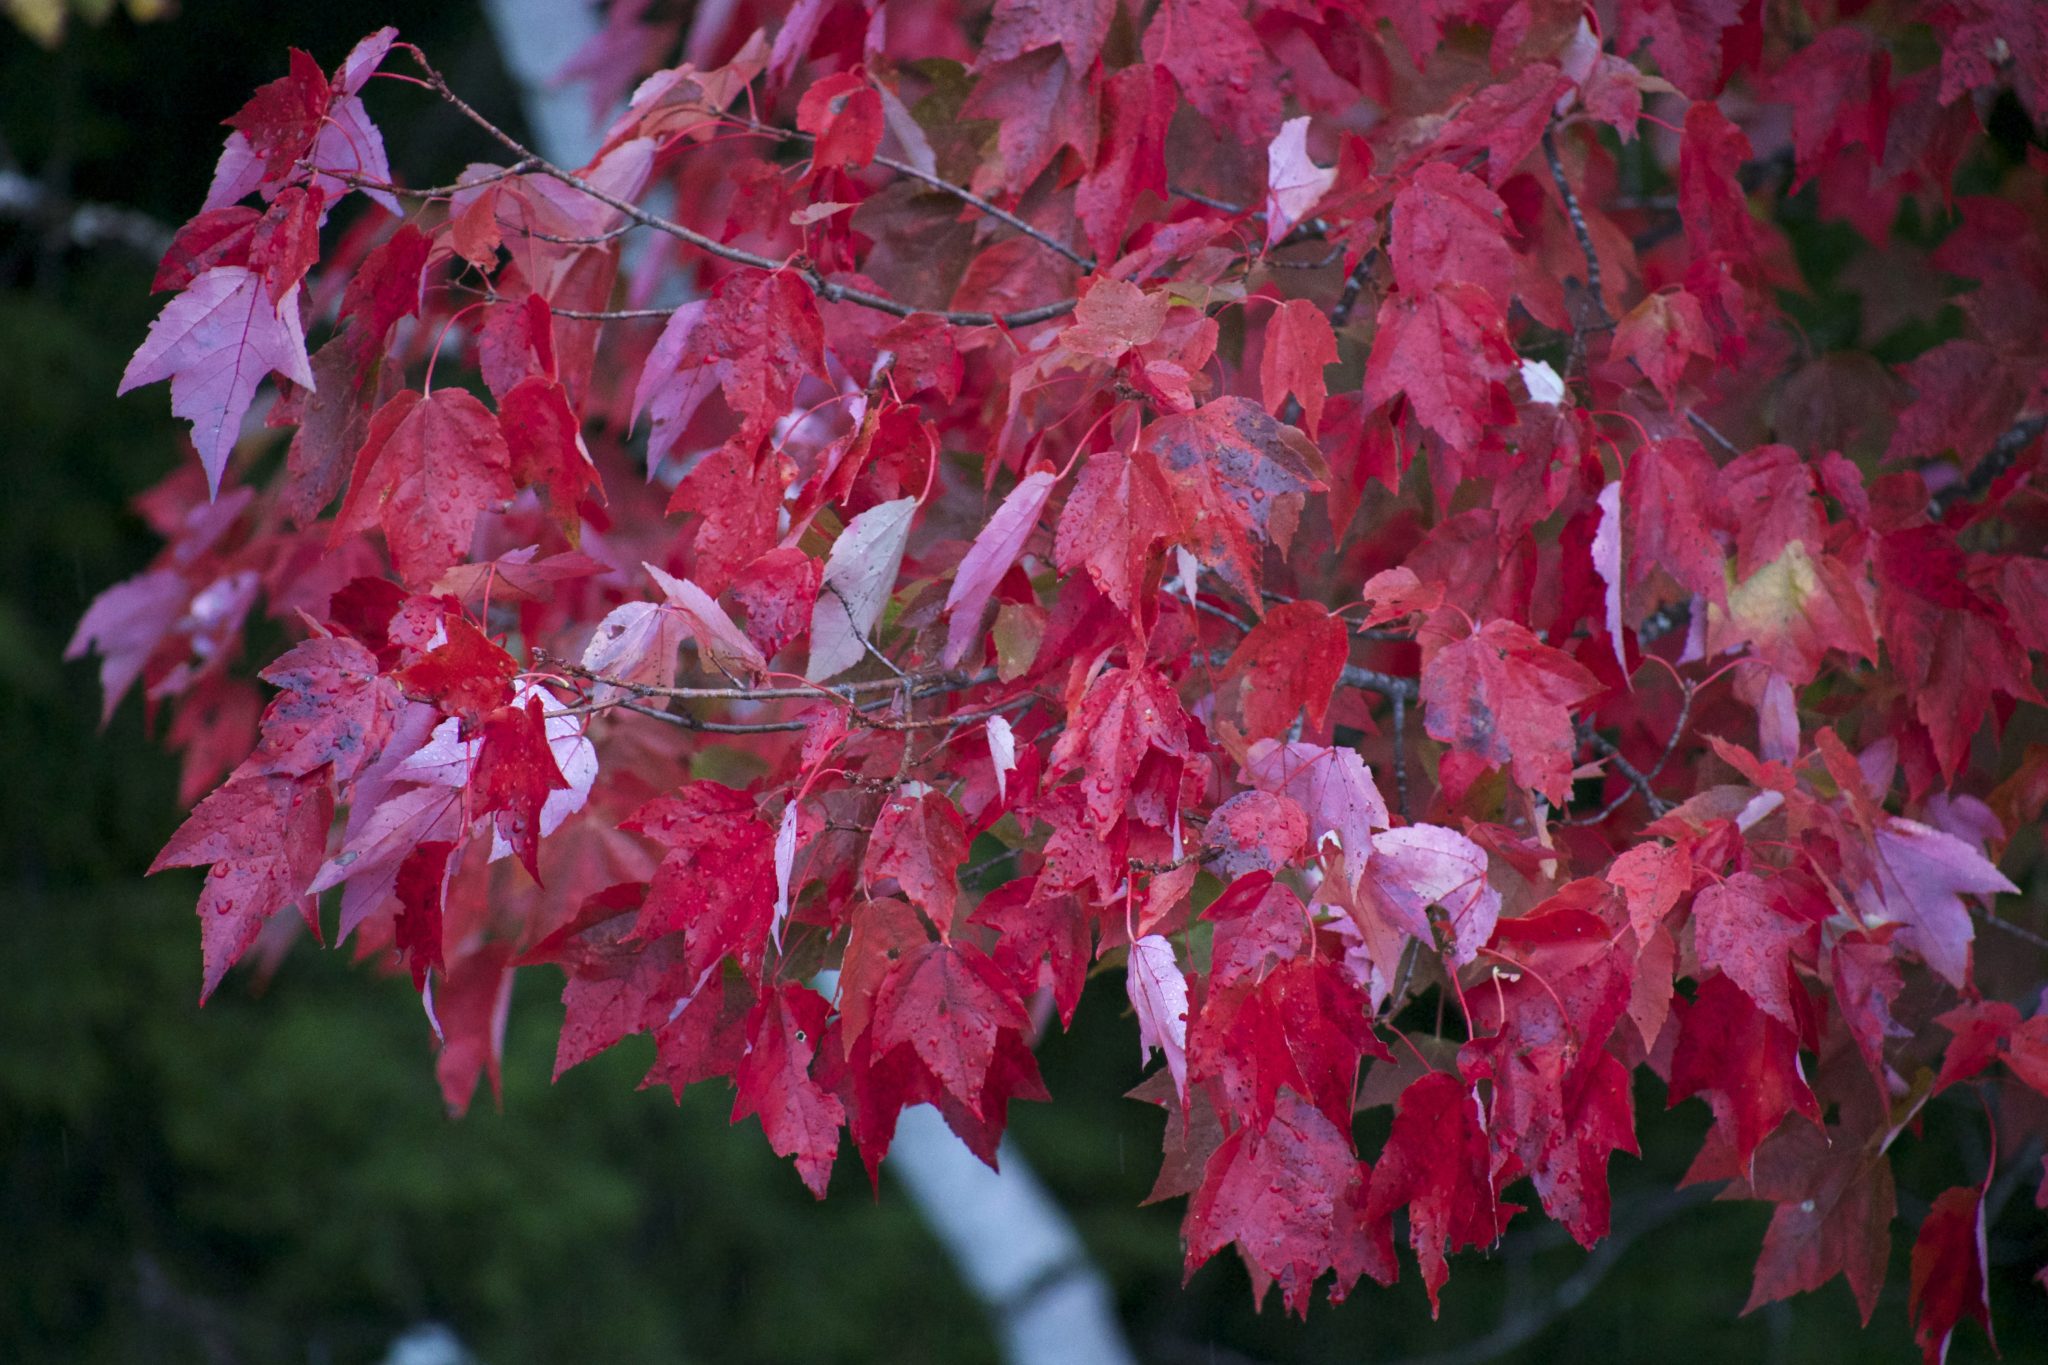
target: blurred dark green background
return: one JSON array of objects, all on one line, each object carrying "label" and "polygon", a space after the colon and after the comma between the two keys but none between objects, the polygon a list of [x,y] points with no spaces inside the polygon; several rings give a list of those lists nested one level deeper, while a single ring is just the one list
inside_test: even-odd
[{"label": "blurred dark green background", "polygon": [[[650,1056],[641,1039],[547,1084],[559,1009],[547,971],[522,976],[509,1029],[503,1105],[451,1123],[440,1108],[425,1021],[409,986],[305,945],[261,992],[239,973],[202,1013],[191,872],[145,880],[142,870],[177,822],[174,762],[147,737],[133,696],[102,732],[92,666],[58,662],[74,622],[97,591],[141,569],[156,547],[126,504],[186,456],[161,385],[117,401],[116,379],[159,304],[146,291],[154,262],[118,244],[79,249],[22,217],[0,217],[0,754],[0,876],[0,1361],[377,1362],[408,1329],[439,1322],[484,1362],[989,1360],[989,1323],[895,1186],[874,1197],[850,1158],[830,1200],[815,1204],[751,1124],[728,1130],[729,1095],[701,1090],[680,1106],[634,1087]],[[1641,1096],[1646,1160],[1616,1159],[1617,1227],[1642,1233],[1590,1261],[1547,1224],[1525,1218],[1494,1256],[1456,1259],[1442,1322],[1432,1324],[1411,1261],[1403,1284],[1297,1320],[1253,1312],[1244,1271],[1223,1256],[1181,1289],[1176,1204],[1139,1209],[1158,1166],[1160,1111],[1119,1097],[1137,1079],[1135,1035],[1114,981],[1092,986],[1073,1035],[1048,1041],[1043,1064],[1057,1104],[1023,1107],[1013,1131],[1112,1280],[1134,1351],[1144,1361],[1631,1360],[1674,1351],[1697,1360],[1914,1360],[1904,1309],[1905,1249],[1925,1204],[1904,1193],[1891,1282],[1873,1328],[1859,1333],[1845,1285],[1738,1319],[1767,1209],[1671,1198],[1705,1121],[1702,1104],[1667,1114],[1652,1084]],[[517,128],[517,102],[481,14],[471,5],[193,3],[168,21],[79,26],[48,51],[0,22],[0,164],[67,200],[123,206],[175,225],[199,207],[228,115],[300,45],[329,65],[373,27],[397,21],[475,102]],[[2013,1184],[1993,1229],[1994,1303],[2007,1361],[2043,1358],[2048,1301],[2024,1276],[2048,1254],[2029,1186]],[[482,148],[414,91],[388,84],[372,100],[401,178],[440,181]],[[1901,1189],[1925,1195],[1981,1171],[1981,1119],[1940,1109],[1901,1162]],[[1986,1359],[1982,1335],[1964,1326],[1953,1359]]]}]

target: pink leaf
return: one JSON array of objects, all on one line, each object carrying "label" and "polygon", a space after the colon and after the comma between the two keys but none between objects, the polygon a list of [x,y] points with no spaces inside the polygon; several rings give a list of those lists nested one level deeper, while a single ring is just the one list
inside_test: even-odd
[{"label": "pink leaf", "polygon": [[987,602],[1035,529],[1057,477],[1053,471],[1038,471],[1023,478],[993,514],[959,564],[944,607],[950,619],[943,661],[947,668],[958,667],[980,638],[982,613]]},{"label": "pink leaf", "polygon": [[1172,945],[1166,938],[1152,933],[1131,943],[1127,968],[1127,992],[1139,1019],[1142,1062],[1155,1047],[1163,1051],[1176,1087],[1184,1103],[1187,1095],[1186,1058],[1188,995],[1186,980],[1175,962]]},{"label": "pink leaf", "polygon": [[273,370],[309,392],[316,387],[306,350],[295,291],[274,307],[259,275],[241,266],[217,266],[205,272],[165,307],[125,370],[117,393],[169,378],[172,384],[172,412],[193,423],[193,440],[207,474],[210,493],[217,496],[223,472],[258,384]]},{"label": "pink leaf", "polygon": [[1310,158],[1306,141],[1311,118],[1304,116],[1287,120],[1268,148],[1268,185],[1266,197],[1267,243],[1269,247],[1283,239],[1295,224],[1307,216],[1336,182],[1337,168],[1317,166]]}]

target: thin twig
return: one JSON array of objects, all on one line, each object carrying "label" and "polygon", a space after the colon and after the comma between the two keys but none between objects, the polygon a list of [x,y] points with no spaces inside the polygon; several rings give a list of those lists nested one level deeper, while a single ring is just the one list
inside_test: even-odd
[{"label": "thin twig", "polygon": [[519,176],[538,167],[539,159],[529,155],[518,160],[513,165],[496,169],[491,173],[471,181],[423,188],[406,187],[343,170],[323,167],[306,160],[299,164],[307,170],[362,190],[371,190],[402,198],[425,200],[444,199],[462,191],[478,189],[497,182]]},{"label": "thin twig", "polygon": [[1404,820],[1412,820],[1405,750],[1406,694],[1397,691],[1391,694],[1393,741],[1393,761],[1398,809]]},{"label": "thin twig", "polygon": [[1970,911],[1974,917],[1988,926],[1994,927],[2011,936],[2041,949],[2048,950],[2048,937],[1987,913],[1981,909],[1973,906]]},{"label": "thin twig", "polygon": [[2006,471],[2023,451],[2048,428],[2048,414],[2038,414],[2020,420],[2001,434],[1965,478],[1933,495],[1929,505],[1929,515],[1938,521],[1957,501],[1973,501],[1987,491]]},{"label": "thin twig", "polygon": [[1070,314],[1076,301],[1070,298],[1006,314],[920,308],[881,294],[832,281],[806,261],[777,259],[730,245],[647,210],[537,156],[455,93],[438,70],[416,53],[415,58],[434,90],[461,114],[518,157],[531,161],[535,172],[546,175],[639,222],[721,260],[772,272],[791,270],[808,285],[817,296],[829,302],[850,302],[901,318],[927,313],[956,325],[1022,327]]},{"label": "thin twig", "polygon": [[1338,300],[1328,314],[1333,329],[1343,328],[1347,323],[1360,297],[1378,253],[1376,249],[1366,252],[1347,276]]},{"label": "thin twig", "polygon": [[1586,263],[1586,291],[1598,322],[1611,326],[1612,319],[1606,307],[1602,290],[1602,270],[1594,244],[1578,198],[1569,185],[1556,144],[1553,129],[1547,127],[1543,133],[1542,145],[1553,180],[1562,198],[1573,232]]},{"label": "thin twig", "polygon": [[582,310],[551,306],[550,311],[553,316],[576,320],[599,321],[616,321],[661,318],[667,318],[676,311],[672,308],[638,308],[607,310]]},{"label": "thin twig", "polygon": [[1340,675],[1340,684],[1358,689],[1376,691],[1391,697],[1400,696],[1410,700],[1419,699],[1419,683],[1414,679],[1401,677],[1353,665],[1346,665]]},{"label": "thin twig", "polygon": [[1738,455],[1742,453],[1739,447],[1710,423],[1696,412],[1688,409],[1685,414],[1687,421],[1696,429],[1711,439],[1727,453],[1731,455]]},{"label": "thin twig", "polygon": [[710,733],[742,735],[800,731],[807,728],[807,723],[800,720],[768,722],[725,722],[704,720],[684,712],[677,712],[633,702],[619,701],[610,706],[669,723],[687,730]]},{"label": "thin twig", "polygon": [[1636,792],[1642,795],[1653,815],[1660,817],[1670,809],[1671,805],[1656,795],[1651,785],[1651,778],[1628,760],[1615,745],[1588,728],[1584,736],[1588,744],[1609,759]]},{"label": "thin twig", "polygon": [[[872,159],[873,163],[910,178],[957,199],[987,216],[1005,224],[1060,255],[1087,272],[1094,272],[1097,263],[1093,258],[1080,253],[1016,215],[963,187],[909,163],[878,153]],[[815,135],[798,130],[779,128],[748,117],[728,113],[724,117],[749,131],[781,141],[816,142]]]}]

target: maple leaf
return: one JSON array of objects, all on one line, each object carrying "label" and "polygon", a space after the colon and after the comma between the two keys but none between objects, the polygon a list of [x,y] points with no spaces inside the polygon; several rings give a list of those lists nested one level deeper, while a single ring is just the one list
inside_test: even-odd
[{"label": "maple leaf", "polygon": [[1114,278],[1097,278],[1075,305],[1074,322],[1060,331],[1060,345],[1070,352],[1113,362],[1158,338],[1173,300],[1163,292],[1147,293],[1134,284]]},{"label": "maple leaf", "polygon": [[743,570],[732,586],[733,595],[747,613],[746,632],[764,658],[770,658],[807,628],[821,584],[821,565],[794,547],[781,547],[761,556]]},{"label": "maple leaf", "polygon": [[870,163],[879,147],[885,122],[880,97],[863,77],[849,71],[828,76],[812,85],[798,102],[797,127],[816,136],[812,152],[813,173],[835,169],[858,169]]},{"label": "maple leaf", "polygon": [[222,265],[209,268],[166,306],[124,371],[117,394],[168,378],[172,385],[172,412],[193,423],[192,438],[206,472],[211,495],[218,496],[222,476],[259,382],[272,371],[309,391],[316,387],[305,344],[295,291],[274,302],[258,274],[243,266]]},{"label": "maple leaf", "polygon": [[1084,773],[1083,796],[1091,825],[1105,830],[1123,815],[1145,758],[1153,751],[1177,758],[1189,754],[1189,721],[1170,685],[1152,668],[1106,670],[1090,684],[1075,714],[1074,722],[1055,742],[1048,759],[1046,778],[1052,782],[1078,769]]},{"label": "maple leaf", "polygon": [[509,949],[499,944],[484,944],[450,964],[447,974],[429,997],[429,1016],[440,1044],[436,1062],[436,1073],[450,1117],[459,1118],[466,1112],[479,1078],[488,1075],[494,1097],[501,1098],[501,1072],[504,1030],[515,974],[511,967]]},{"label": "maple leaf", "polygon": [[1286,1308],[1305,1317],[1315,1284],[1328,1267],[1335,1269],[1331,1298],[1339,1301],[1363,1273],[1386,1285],[1396,1277],[1390,1222],[1384,1214],[1369,1218],[1361,1212],[1370,1167],[1357,1158],[1347,1135],[1318,1110],[1289,1091],[1281,1091],[1273,1120],[1259,1128],[1241,1127],[1218,1146],[1204,1168],[1201,1186],[1190,1203],[1183,1231],[1189,1272],[1234,1241],[1252,1273],[1255,1295],[1262,1300],[1271,1284],[1278,1283]]},{"label": "maple leaf", "polygon": [[1718,92],[1722,78],[1724,31],[1737,24],[1742,14],[1741,0],[1627,0],[1621,5],[1617,50],[1627,55],[1646,43],[1660,70],[1680,91],[1698,102],[1693,108],[1712,108],[1711,97]]},{"label": "maple leaf", "polygon": [[102,725],[107,722],[130,687],[141,677],[152,656],[171,634],[194,590],[182,575],[169,569],[151,570],[101,592],[82,617],[64,654],[66,661],[80,657],[90,648],[101,655],[99,673],[102,695]]},{"label": "maple leaf", "polygon": [[[198,900],[204,967],[201,1002],[213,993],[229,968],[254,944],[265,923],[282,907],[307,897],[322,860],[333,810],[332,794],[324,775],[304,776],[263,775],[239,778],[223,785],[201,803],[156,856],[149,870],[212,864]],[[301,905],[310,924],[318,926],[311,900]]]},{"label": "maple leaf", "polygon": [[1307,819],[1300,806],[1291,799],[1261,791],[1241,792],[1216,808],[1204,833],[1206,839],[1217,851],[1210,859],[1218,872],[1233,879],[1257,871],[1271,871],[1292,861],[1305,848],[1308,830]]},{"label": "maple leaf", "polygon": [[839,1129],[846,1116],[840,1100],[817,1083],[810,1074],[831,1006],[821,995],[797,983],[782,983],[756,1004],[745,1029],[749,1044],[735,1072],[736,1095],[731,1122],[758,1115],[771,1147],[781,1156],[795,1156],[798,1173],[814,1196],[823,1199],[837,1151]]},{"label": "maple leaf", "polygon": [[746,794],[714,782],[700,781],[687,784],[677,794],[654,798],[620,825],[623,829],[644,834],[666,849],[633,932],[640,938],[654,938],[680,930],[685,934],[689,967],[698,974],[713,969],[721,957],[730,955],[745,970],[758,965],[766,946],[777,895],[772,848],[774,834],[756,814],[754,803]]},{"label": "maple leaf", "polygon": [[416,990],[423,990],[429,971],[445,971],[443,956],[443,911],[448,865],[456,845],[446,841],[423,842],[399,864],[394,890],[401,907],[394,923],[394,944],[410,968]]},{"label": "maple leaf", "polygon": [[1526,65],[1510,79],[1484,87],[1463,103],[1437,136],[1432,150],[1445,153],[1472,147],[1485,147],[1487,154],[1487,180],[1498,189],[1540,142],[1562,96],[1567,96],[1574,83],[1557,67],[1543,61]]},{"label": "maple leaf", "polygon": [[1063,574],[1083,568],[1101,592],[1123,612],[1133,609],[1155,544],[1173,534],[1176,524],[1164,485],[1152,461],[1126,457],[1112,451],[1091,455],[1064,504],[1056,531],[1054,562]]},{"label": "maple leaf", "polygon": [[1993,1341],[1988,1290],[1986,1235],[1982,1187],[1960,1186],[1944,1191],[1935,1200],[1915,1239],[1911,1260],[1910,1308],[1917,1340],[1929,1365],[1943,1361],[1956,1324],[1966,1316],[1976,1321]]},{"label": "maple leaf", "polygon": [[1117,12],[1115,4],[1098,0],[997,0],[987,32],[983,36],[976,64],[977,70],[1009,61],[1039,48],[1056,45],[1062,48],[1073,70],[1086,70],[1099,54]]},{"label": "maple leaf", "polygon": [[1651,443],[1639,449],[1624,470],[1622,484],[1631,581],[1639,583],[1660,567],[1687,589],[1710,600],[1725,603],[1727,596],[1726,553],[1713,535],[1710,513],[1716,469],[1703,447],[1687,437]]},{"label": "maple leaf", "polygon": [[530,373],[500,395],[498,418],[508,457],[510,474],[516,487],[541,489],[558,525],[574,544],[580,521],[578,506],[583,490],[589,487],[603,502],[602,485],[580,431],[580,424],[563,386],[552,377]]},{"label": "maple leaf", "polygon": [[1424,165],[1395,197],[1391,251],[1397,288],[1405,294],[1422,295],[1443,286],[1463,284],[1477,286],[1503,307],[1514,291],[1515,257],[1504,236],[1508,229],[1507,206],[1483,182],[1442,162]]},{"label": "maple leaf", "polygon": [[1680,1006],[1681,1030],[1671,1064],[1670,1099],[1673,1104],[1696,1094],[1704,1094],[1715,1112],[1717,1130],[1733,1150],[1738,1168],[1747,1168],[1759,1145],[1795,1110],[1817,1124],[1822,1120],[1819,1104],[1805,1081],[1798,1059],[1797,1035],[1759,1008],[1745,991],[1725,975],[1715,974],[1701,983],[1693,1002]]},{"label": "maple leaf", "polygon": [[1037,471],[1020,480],[979,533],[958,566],[944,607],[951,619],[943,659],[947,667],[958,667],[980,637],[984,606],[1033,533],[1057,478],[1052,471]]},{"label": "maple leaf", "polygon": [[652,564],[642,564],[667,597],[666,608],[678,614],[696,644],[702,660],[732,678],[746,682],[757,682],[768,672],[766,661],[749,637],[738,628],[711,595],[687,578],[677,579]]},{"label": "maple leaf", "polygon": [[1614,355],[1632,361],[1651,382],[1670,407],[1676,409],[1676,391],[1690,357],[1697,356],[1711,360],[1716,352],[1700,303],[1683,289],[1652,294],[1617,323],[1611,343]]},{"label": "maple leaf", "polygon": [[1806,934],[1806,926],[1785,916],[1775,907],[1766,881],[1752,872],[1740,872],[1698,892],[1693,905],[1697,947],[1702,967],[1721,970],[1750,996],[1758,1007],[1789,1029],[1798,1027],[1792,999],[1791,950]]},{"label": "maple leaf", "polygon": [[570,920],[520,956],[516,965],[554,962],[566,972],[562,1000],[566,1012],[556,1051],[554,1078],[634,1033],[660,1031],[707,993],[716,1001],[722,994],[711,977],[694,983],[683,968],[680,941],[672,935],[644,945],[630,936],[644,890],[632,884],[619,884],[588,898]]},{"label": "maple leaf", "polygon": [[1264,47],[1236,0],[1166,0],[1145,31],[1143,48],[1146,59],[1169,70],[1192,105],[1212,124],[1247,144],[1264,144],[1280,127],[1281,96]]},{"label": "maple leaf", "polygon": [[1852,850],[1854,873],[1849,880],[1851,893],[1866,925],[1901,924],[1900,939],[1946,980],[1960,988],[1966,980],[1973,929],[1962,895],[2017,894],[2017,889],[1978,850],[1957,837],[1902,817],[1887,816],[1877,827],[1868,846]]},{"label": "maple leaf", "polygon": [[271,774],[302,776],[331,763],[336,779],[347,783],[380,755],[402,700],[392,680],[380,672],[375,654],[351,639],[332,637],[305,640],[270,664],[258,675],[284,690],[264,711],[260,744],[238,770],[240,775]]},{"label": "maple leaf", "polygon": [[[1417,825],[1384,831],[1374,836],[1363,883],[1374,906],[1385,908],[1394,922],[1422,942],[1438,944],[1453,971],[1471,961],[1491,937],[1500,912],[1501,894],[1488,882],[1486,853],[1463,834],[1439,826]],[[1444,922],[1440,931],[1427,911],[1440,906]]]},{"label": "maple leaf", "polygon": [[997,156],[982,166],[971,183],[979,191],[1021,194],[1068,149],[1081,164],[1093,163],[1097,154],[1099,86],[1092,71],[1074,69],[1064,50],[1045,48],[984,70],[961,112],[965,118],[998,120]]},{"label": "maple leaf", "polygon": [[241,109],[224,122],[245,137],[251,154],[261,162],[266,180],[282,180],[309,151],[327,110],[332,91],[324,72],[309,54],[294,48],[290,54],[290,74],[260,88]]},{"label": "maple leaf", "polygon": [[1981,727],[1996,694],[2030,700],[2035,697],[2028,657],[2009,624],[2006,611],[1970,584],[1965,559],[1949,530],[1925,526],[1880,536],[1874,564],[1883,637],[1914,700],[1915,714],[1928,729],[1944,776],[1950,778],[1961,769],[1969,743]]},{"label": "maple leaf", "polygon": [[[1102,83],[1102,133],[1095,165],[1082,176],[1075,189],[1075,209],[1092,249],[1102,260],[1115,256],[1140,193],[1148,190],[1163,199],[1167,193],[1164,151],[1168,121],[1177,102],[1173,79],[1164,68],[1139,62],[1110,74]],[[1054,0],[1054,7],[1065,13],[1075,7]]]},{"label": "maple leaf", "polygon": [[541,695],[532,693],[524,706],[501,707],[483,719],[479,750],[470,780],[473,814],[496,812],[496,831],[508,843],[536,882],[540,881],[537,859],[542,810],[552,791],[570,788],[548,742]]},{"label": "maple leaf", "polygon": [[1433,1071],[1410,1084],[1400,1095],[1391,1134],[1371,1177],[1367,1221],[1376,1222],[1404,1204],[1408,1206],[1411,1240],[1436,1317],[1439,1292],[1448,1279],[1447,1254],[1464,1246],[1488,1246],[1498,1239],[1518,1207],[1499,1200],[1500,1188],[1492,1174],[1483,1105],[1473,1090],[1453,1075]]},{"label": "maple leaf", "polygon": [[1219,681],[1219,693],[1242,714],[1245,734],[1257,738],[1278,737],[1288,730],[1305,709],[1311,728],[1320,729],[1349,653],[1347,625],[1315,602],[1290,602],[1277,607],[1249,631],[1232,654]]},{"label": "maple leaf", "polygon": [[1063,1023],[1070,1025],[1084,987],[1091,954],[1089,928],[1074,896],[1061,894],[1039,895],[1036,877],[1011,882],[984,896],[971,917],[971,922],[996,928],[1000,935],[990,955],[997,968],[1011,980],[1019,996],[1040,984],[1042,963]]},{"label": "maple leaf", "polygon": [[1171,942],[1154,933],[1135,940],[1130,947],[1126,973],[1126,990],[1140,1024],[1140,1063],[1146,1062],[1155,1048],[1163,1053],[1176,1088],[1185,1103],[1187,1092],[1187,1070],[1186,1055],[1189,1001],[1186,980],[1176,962]]},{"label": "maple leaf", "polygon": [[1293,299],[1280,304],[1267,326],[1260,373],[1262,397],[1266,409],[1277,417],[1289,392],[1301,403],[1305,431],[1313,438],[1321,423],[1327,396],[1324,378],[1325,367],[1338,362],[1337,345],[1326,315],[1307,300]]},{"label": "maple leaf", "polygon": [[465,729],[474,729],[485,713],[511,701],[513,681],[519,671],[516,660],[466,619],[454,615],[444,619],[445,640],[393,676],[409,696],[432,702],[448,715],[461,719]]},{"label": "maple leaf", "polygon": [[1226,395],[1191,412],[1169,415],[1146,428],[1142,442],[1158,459],[1168,493],[1186,530],[1179,535],[1181,542],[1247,596],[1257,601],[1264,543],[1288,554],[1306,494],[1323,490],[1327,471],[1318,450],[1294,428],[1280,423],[1248,399]]},{"label": "maple leaf", "polygon": [[864,864],[864,876],[868,883],[894,878],[904,895],[926,912],[943,937],[949,937],[959,893],[957,870],[967,855],[967,833],[958,811],[944,795],[928,791],[916,794],[900,791],[883,803],[870,836]]},{"label": "maple leaf", "polygon": [[510,475],[511,455],[497,421],[483,404],[464,390],[443,388],[426,397],[408,389],[385,404],[372,418],[364,445],[357,455],[348,494],[333,526],[332,543],[376,525],[382,529],[400,577],[408,586],[422,589],[467,555],[480,514],[509,500],[515,492]]},{"label": "maple leaf", "polygon": [[1538,640],[1527,628],[1510,620],[1488,620],[1472,634],[1438,650],[1424,666],[1420,687],[1428,734],[1496,766],[1511,765],[1514,780],[1561,806],[1567,801],[1575,740],[1570,711],[1602,692],[1599,682],[1570,656]]},{"label": "maple leaf", "polygon": [[632,684],[663,689],[675,683],[679,650],[689,631],[686,619],[680,614],[654,602],[635,601],[614,608],[598,624],[581,657],[581,666],[600,679],[593,693],[600,705],[618,698],[635,696]]},{"label": "maple leaf", "polygon": [[1386,829],[1390,819],[1386,804],[1361,756],[1353,749],[1263,739],[1249,749],[1246,777],[1261,790],[1284,795],[1296,803],[1307,817],[1311,848],[1319,852],[1328,841],[1343,853],[1350,886],[1355,890],[1364,874],[1374,841],[1373,831]]},{"label": "maple leaf", "polygon": [[875,1047],[886,1049],[907,1044],[954,1097],[977,1117],[982,1114],[982,1087],[995,1058],[998,1030],[1023,1030],[1029,1020],[989,958],[968,945],[939,942],[911,949],[894,965],[875,998],[873,1024]]},{"label": "maple leaf", "polygon": [[917,500],[906,498],[872,507],[852,519],[834,543],[825,566],[810,622],[811,654],[805,676],[813,681],[825,681],[853,667],[866,657],[869,639],[896,582]]},{"label": "maple leaf", "polygon": [[1337,168],[1317,166],[1310,158],[1306,141],[1311,118],[1301,117],[1287,120],[1267,148],[1268,171],[1266,197],[1267,243],[1269,247],[1285,238],[1294,225],[1307,216],[1337,181]]},{"label": "maple leaf", "polygon": [[1501,305],[1495,297],[1477,284],[1455,282],[1419,295],[1403,292],[1390,296],[1382,305],[1366,371],[1364,400],[1374,406],[1402,394],[1414,407],[1418,419],[1454,447],[1477,444],[1484,422],[1505,421],[1510,408],[1503,382],[1517,367],[1516,357],[1503,332]]},{"label": "maple leaf", "polygon": [[1891,1221],[1896,1215],[1896,1188],[1886,1148],[1895,1133],[1884,1110],[1872,1097],[1843,1107],[1846,1122],[1825,1129],[1803,1123],[1783,1126],[1759,1147],[1750,1172],[1734,1192],[1777,1203],[1764,1239],[1745,1313],[1793,1294],[1818,1289],[1839,1273],[1846,1276],[1866,1325],[1876,1307],[1887,1271]]}]

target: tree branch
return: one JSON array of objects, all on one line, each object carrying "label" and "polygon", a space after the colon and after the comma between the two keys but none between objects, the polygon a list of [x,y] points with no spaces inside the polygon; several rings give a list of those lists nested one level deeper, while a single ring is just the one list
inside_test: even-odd
[{"label": "tree branch", "polygon": [[2001,434],[1965,478],[1933,495],[1929,505],[1929,515],[1938,521],[1952,505],[1960,501],[1973,501],[1980,497],[2007,471],[2022,452],[2048,429],[2048,414],[2037,414],[2018,421]]},{"label": "tree branch", "polygon": [[455,93],[437,69],[415,52],[414,57],[434,91],[471,122],[518,157],[533,162],[533,170],[577,190],[640,223],[672,237],[718,259],[771,272],[793,270],[817,296],[831,302],[850,302],[901,318],[928,313],[956,325],[1022,327],[1070,314],[1076,301],[1070,298],[1006,314],[921,308],[869,291],[831,281],[813,266],[796,260],[780,260],[730,245],[647,210],[537,156]]},{"label": "tree branch", "polygon": [[1554,128],[1546,127],[1541,142],[1552,178],[1561,196],[1575,237],[1587,266],[1586,289],[1595,318],[1602,326],[1611,326],[1613,320],[1606,307],[1602,290],[1602,269],[1582,208],[1566,177],[1554,136]]},{"label": "tree branch", "polygon": [[[989,217],[1003,223],[1060,255],[1087,272],[1094,272],[1097,264],[1094,258],[1077,252],[1018,216],[963,187],[909,163],[878,153],[872,159],[873,163],[910,178],[957,199]],[[816,142],[815,135],[799,130],[780,128],[749,117],[726,113],[723,117],[754,133],[780,141]]]},{"label": "tree branch", "polygon": [[1347,664],[1340,675],[1340,684],[1358,689],[1376,691],[1390,697],[1399,696],[1407,700],[1419,700],[1419,683],[1414,679],[1401,677]]}]

